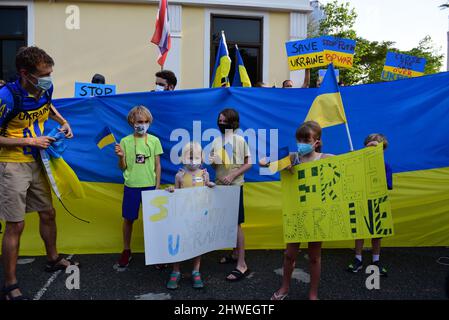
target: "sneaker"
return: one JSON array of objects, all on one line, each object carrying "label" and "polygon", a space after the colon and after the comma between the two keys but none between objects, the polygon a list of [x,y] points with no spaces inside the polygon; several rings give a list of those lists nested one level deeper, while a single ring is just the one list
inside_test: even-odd
[{"label": "sneaker", "polygon": [[118,267],[123,268],[129,267],[128,266],[129,264],[132,259],[131,252],[132,251],[128,249],[123,251],[121,255],[119,260],[118,261]]},{"label": "sneaker", "polygon": [[193,271],[192,274],[192,287],[196,289],[200,289],[204,287],[204,284],[201,278],[201,275],[199,271]]},{"label": "sneaker", "polygon": [[169,281],[167,283],[167,289],[169,289],[173,290],[178,288],[178,284],[181,278],[181,273],[179,272],[172,272],[170,275]]},{"label": "sneaker", "polygon": [[381,276],[387,276],[387,270],[384,266],[380,265],[380,262],[378,261],[374,262],[372,262],[372,265],[374,265],[378,267],[379,268],[379,272]]},{"label": "sneaker", "polygon": [[359,259],[355,258],[353,263],[348,265],[347,271],[355,273],[359,272],[363,267],[363,263]]}]

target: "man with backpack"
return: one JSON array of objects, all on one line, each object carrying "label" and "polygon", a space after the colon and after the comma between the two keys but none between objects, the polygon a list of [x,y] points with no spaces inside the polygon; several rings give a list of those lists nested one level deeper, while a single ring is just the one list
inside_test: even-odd
[{"label": "man with backpack", "polygon": [[59,130],[65,133],[66,138],[73,138],[73,133],[68,123],[52,105],[52,97],[53,87],[51,77],[54,61],[44,50],[36,47],[22,47],[16,55],[16,66],[19,80],[0,86],[0,219],[6,222],[2,246],[2,257],[4,268],[5,283],[2,291],[6,300],[21,300],[26,299],[21,293],[16,276],[16,268],[19,250],[20,237],[24,228],[25,213],[37,211],[40,219],[40,234],[45,244],[48,260],[45,270],[51,272],[64,269],[74,263],[58,255],[56,248],[56,232],[55,211],[52,204],[51,190],[40,157],[39,150],[48,148],[55,139],[44,135],[44,124],[50,117],[61,125]]}]

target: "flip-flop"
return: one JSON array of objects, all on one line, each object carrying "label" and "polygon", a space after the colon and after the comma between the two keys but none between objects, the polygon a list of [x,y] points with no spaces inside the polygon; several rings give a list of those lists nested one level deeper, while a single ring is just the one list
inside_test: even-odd
[{"label": "flip-flop", "polygon": [[283,294],[279,294],[276,290],[276,293],[275,291],[270,299],[271,300],[285,300],[288,295],[288,293]]},{"label": "flip-flop", "polygon": [[230,255],[224,256],[219,260],[220,265],[221,264],[226,264],[235,263],[239,260],[238,259],[233,257],[232,254],[228,254]]},{"label": "flip-flop", "polygon": [[[52,261],[47,261],[47,263],[45,267],[45,271],[48,272],[54,272],[60,270],[66,270],[67,267],[71,265],[74,265],[80,267],[80,266],[79,262],[75,262],[69,259],[67,259],[61,256],[57,256],[59,257],[56,260]],[[69,265],[65,265],[59,262],[63,261],[61,260],[65,260],[69,262]]]},{"label": "flip-flop", "polygon": [[[231,272],[226,278],[226,280],[232,282],[236,282],[241,280],[245,278],[250,274],[250,270],[248,269],[243,273],[239,270],[237,268],[232,271]],[[232,275],[236,278],[232,279],[228,279],[229,275]]]}]

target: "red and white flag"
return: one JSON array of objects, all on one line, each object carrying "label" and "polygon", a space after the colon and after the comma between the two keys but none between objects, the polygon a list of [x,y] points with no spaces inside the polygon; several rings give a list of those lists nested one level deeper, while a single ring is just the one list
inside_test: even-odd
[{"label": "red and white flag", "polygon": [[157,17],[156,22],[156,26],[155,31],[151,40],[151,42],[155,44],[159,47],[160,53],[157,61],[163,68],[168,52],[171,47],[171,43],[170,28],[168,12],[168,0],[160,0],[159,8]]}]

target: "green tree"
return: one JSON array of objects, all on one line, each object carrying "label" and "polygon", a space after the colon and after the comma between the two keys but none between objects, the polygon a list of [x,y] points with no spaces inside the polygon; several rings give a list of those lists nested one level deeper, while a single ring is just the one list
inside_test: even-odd
[{"label": "green tree", "polygon": [[[420,57],[426,58],[427,62],[425,70],[426,75],[439,72],[442,65],[443,55],[435,47],[430,36],[427,36],[418,43],[418,46],[408,51],[401,51],[395,48],[395,43],[391,41],[370,41],[359,36],[354,28],[357,17],[356,10],[347,3],[343,3],[335,0],[324,6],[325,19],[320,22],[319,31],[319,35],[331,35],[337,37],[353,39],[357,42],[355,52],[353,69],[340,68],[340,81],[347,85],[365,83],[373,83],[381,81],[381,76],[386,57],[388,51],[398,52]],[[315,86],[318,75],[318,69],[313,69],[311,73],[311,86]],[[445,5],[449,8],[449,4]]]}]

